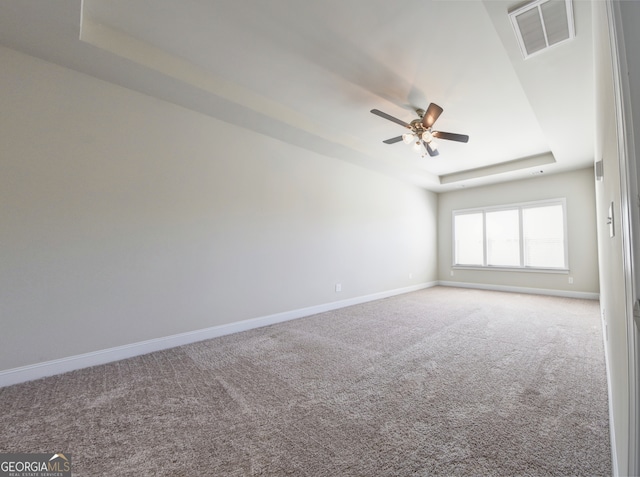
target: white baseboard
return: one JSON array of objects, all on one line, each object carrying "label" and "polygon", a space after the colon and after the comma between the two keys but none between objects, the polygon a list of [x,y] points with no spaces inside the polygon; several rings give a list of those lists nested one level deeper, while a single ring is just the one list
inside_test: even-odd
[{"label": "white baseboard", "polygon": [[0,372],[0,387],[7,386],[84,368],[108,363],[166,349],[278,323],[337,309],[436,286],[439,282],[427,282],[416,285],[328,303],[255,318],[208,328],[130,344],[15,368]]},{"label": "white baseboard", "polygon": [[589,299],[594,300],[599,300],[599,293],[581,292],[576,292],[563,290],[547,289],[524,287],[508,286],[462,282],[446,281],[439,281],[438,285],[443,286],[498,291],[542,295],[557,296],[571,298]]}]

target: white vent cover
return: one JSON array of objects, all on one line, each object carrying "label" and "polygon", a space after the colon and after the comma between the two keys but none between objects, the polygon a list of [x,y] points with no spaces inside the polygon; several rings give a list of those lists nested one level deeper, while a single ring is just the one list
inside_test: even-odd
[{"label": "white vent cover", "polygon": [[575,33],[572,4],[570,0],[535,0],[508,13],[521,50],[525,59],[550,47],[575,37]]}]

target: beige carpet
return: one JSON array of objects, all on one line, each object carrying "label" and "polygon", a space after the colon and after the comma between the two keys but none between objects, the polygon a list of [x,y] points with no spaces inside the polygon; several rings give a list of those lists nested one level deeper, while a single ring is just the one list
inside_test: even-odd
[{"label": "beige carpet", "polygon": [[284,476],[562,475],[602,476],[611,474],[606,382],[598,303],[593,301],[437,287],[285,323],[11,387],[0,389],[0,452],[62,452],[72,454],[74,475]]}]

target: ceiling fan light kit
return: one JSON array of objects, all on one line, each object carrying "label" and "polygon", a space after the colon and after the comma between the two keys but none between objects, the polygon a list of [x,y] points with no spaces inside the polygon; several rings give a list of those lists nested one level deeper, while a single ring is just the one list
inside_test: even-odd
[{"label": "ceiling fan light kit", "polygon": [[370,112],[385,119],[396,123],[410,130],[411,131],[399,136],[382,141],[387,144],[393,144],[400,141],[409,144],[415,141],[414,148],[417,152],[420,152],[422,157],[425,157],[425,150],[428,155],[432,157],[439,155],[438,149],[437,145],[433,139],[436,138],[466,143],[469,139],[469,135],[436,131],[432,130],[433,125],[438,118],[442,114],[443,109],[435,103],[431,103],[426,111],[421,109],[415,109],[420,119],[414,119],[410,124],[403,121],[377,109],[372,109]]}]

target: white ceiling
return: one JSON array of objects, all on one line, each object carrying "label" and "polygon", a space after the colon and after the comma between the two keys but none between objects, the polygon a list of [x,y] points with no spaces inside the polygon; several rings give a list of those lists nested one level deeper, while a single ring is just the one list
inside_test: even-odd
[{"label": "white ceiling", "polygon": [[[334,157],[395,176],[437,192],[520,178],[542,170],[546,174],[587,167],[593,164],[594,98],[590,1],[581,0],[573,2],[577,38],[523,61],[506,12],[521,1],[483,0],[458,1],[410,0],[401,3],[384,0],[53,0],[3,0],[0,4],[0,44],[169,101],[328,156]],[[414,108],[426,108],[431,101],[445,108],[434,129],[470,135],[469,144],[438,140],[440,156],[422,158],[402,142],[387,146],[381,141],[404,133],[403,127],[368,112],[374,107],[407,122],[417,117]]]}]

